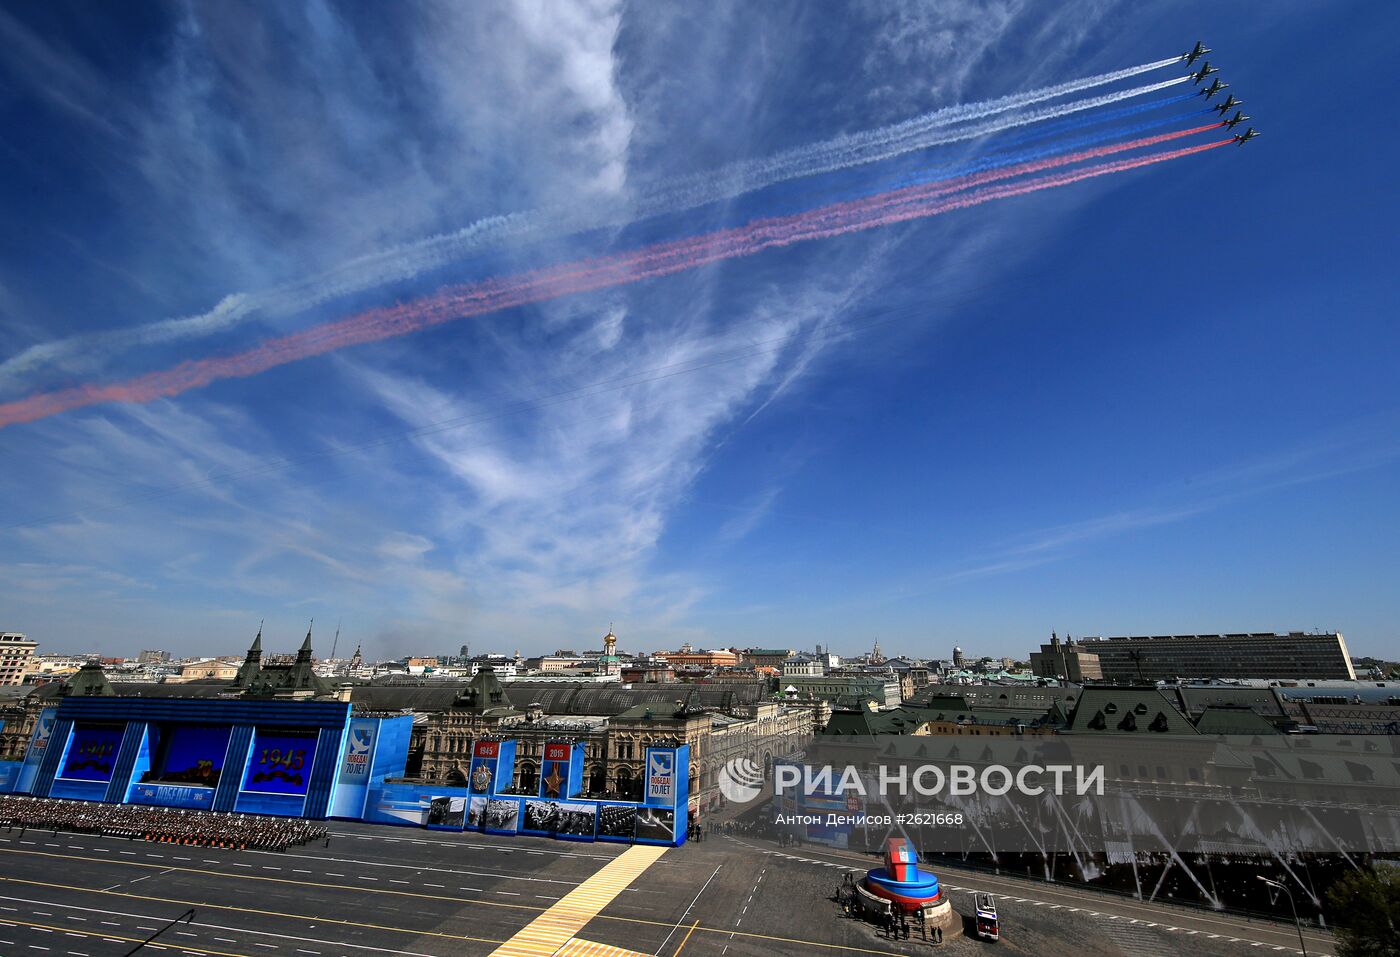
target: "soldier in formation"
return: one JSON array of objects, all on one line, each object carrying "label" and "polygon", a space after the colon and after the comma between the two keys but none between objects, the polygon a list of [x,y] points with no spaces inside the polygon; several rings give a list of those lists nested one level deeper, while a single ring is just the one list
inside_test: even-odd
[{"label": "soldier in formation", "polygon": [[62,830],[193,846],[284,851],[289,847],[329,838],[324,824],[303,819],[132,805],[114,805],[83,801],[0,795],[0,826]]}]

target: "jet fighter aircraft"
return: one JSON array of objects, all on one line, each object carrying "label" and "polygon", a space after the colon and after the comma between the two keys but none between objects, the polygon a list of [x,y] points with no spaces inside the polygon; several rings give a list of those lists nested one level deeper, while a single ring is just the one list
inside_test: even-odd
[{"label": "jet fighter aircraft", "polygon": [[1243,103],[1243,101],[1236,98],[1232,94],[1227,96],[1227,100],[1211,108],[1220,113],[1222,117],[1229,112],[1229,110]]},{"label": "jet fighter aircraft", "polygon": [[1202,42],[1198,40],[1192,50],[1182,54],[1180,58],[1185,61],[1185,65],[1189,66],[1195,62],[1195,60],[1206,54],[1209,54],[1213,50],[1204,47]]},{"label": "jet fighter aircraft", "polygon": [[1199,94],[1204,96],[1208,100],[1216,93],[1230,86],[1224,83],[1217,77],[1210,86],[1202,89]]}]

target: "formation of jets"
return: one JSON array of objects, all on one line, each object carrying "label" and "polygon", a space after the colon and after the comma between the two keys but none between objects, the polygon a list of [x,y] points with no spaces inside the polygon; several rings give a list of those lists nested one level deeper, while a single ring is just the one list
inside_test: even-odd
[{"label": "formation of jets", "polygon": [[[1237,125],[1250,119],[1237,108],[1243,101],[1230,94],[1221,102],[1209,107],[1220,114],[1222,125],[1232,132]],[[1199,59],[1213,51],[1198,40],[1193,48],[1181,54],[1179,58],[1185,66],[1190,67]],[[1218,67],[1213,67],[1208,60],[1195,70],[1187,73],[1198,87],[1206,77],[1219,72]],[[1229,86],[1217,76],[1211,83],[1196,92],[1208,101],[1215,95]],[[1234,135],[1233,140],[1236,145],[1240,145],[1259,135],[1259,131],[1251,126],[1243,133]],[[1233,117],[1226,118],[1231,109],[1236,109]]]}]

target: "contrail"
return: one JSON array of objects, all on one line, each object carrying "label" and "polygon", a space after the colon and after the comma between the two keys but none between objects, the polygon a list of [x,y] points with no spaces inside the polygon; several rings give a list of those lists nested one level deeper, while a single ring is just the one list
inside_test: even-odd
[{"label": "contrail", "polygon": [[839,151],[823,150],[798,157],[790,157],[782,167],[765,166],[763,173],[737,187],[712,179],[683,194],[668,195],[665,211],[696,207],[741,193],[754,191],[793,178],[834,172],[937,146],[981,138],[1001,131],[1025,126],[1096,108],[1186,82],[1190,78],[1183,77],[1038,109],[968,126],[956,126],[950,129],[930,128],[897,138],[885,138]]},{"label": "contrail", "polygon": [[[1188,93],[1180,95],[1112,109],[1094,111],[1085,116],[1077,116],[1055,122],[1045,122],[1030,124],[1020,133],[1000,139],[997,145],[1005,147],[1052,138],[1062,133],[1125,118],[1194,99],[1196,94]],[[1156,120],[1141,123],[1093,138],[1070,140],[1051,149],[1072,149],[1086,142],[1095,142],[1182,120],[1192,115],[1210,113],[1209,108],[1182,114],[1175,114]],[[808,196],[815,194],[839,192],[826,183],[798,180],[785,185],[775,184],[775,196]],[[878,178],[863,180],[864,185],[870,193],[903,185],[908,176],[917,176],[921,179],[927,178],[924,173],[909,173],[901,171]]]},{"label": "contrail", "polygon": [[747,184],[742,193],[786,179],[841,169],[951,142],[975,138],[988,133],[1058,117],[1156,91],[1187,81],[1190,77],[1182,77],[1016,115],[1005,121],[940,134],[933,131],[994,115],[1005,114],[1048,100],[1163,67],[1177,61],[1166,60],[995,100],[946,108],[895,124],[860,133],[842,135],[817,144],[790,149],[768,157],[738,163],[668,184],[667,193],[693,190],[710,202],[723,197],[717,191],[734,188],[733,183]]},{"label": "contrail", "polygon": [[[985,170],[997,169],[1067,152],[1144,132],[1150,129],[1181,122],[1196,114],[1175,114],[1109,130],[1061,141],[1034,149],[1011,153],[988,154],[957,165],[928,167],[891,174],[877,179],[864,181],[858,187],[835,190],[842,198],[851,199],[883,192],[894,189],[961,176]],[[819,192],[820,188],[814,186],[802,191],[803,195]],[[1198,128],[1201,130],[1216,128],[1220,123],[1214,122]]]},{"label": "contrail", "polygon": [[[1078,116],[1053,122],[1048,122],[1035,126],[1023,133],[1006,139],[1005,144],[1010,145],[1045,138],[1085,127],[1109,122],[1161,108],[1185,102],[1197,98],[1195,93],[1186,93],[1147,102],[1098,111],[1086,116]],[[1209,111],[1203,108],[1202,113]]]},{"label": "contrail", "polygon": [[0,388],[41,367],[95,353],[111,355],[139,347],[210,335],[257,317],[278,318],[294,315],[325,302],[393,282],[407,280],[508,241],[524,242],[599,228],[606,228],[727,199],[790,179],[827,172],[1077,112],[1162,89],[1187,78],[1139,87],[1063,105],[998,124],[972,129],[948,139],[939,139],[933,131],[1113,83],[1177,63],[1179,58],[1170,58],[991,100],[952,106],[873,130],[843,135],[760,159],[739,162],[711,171],[647,186],[629,203],[598,203],[530,210],[483,218],[462,229],[366,254],[314,275],[255,292],[230,295],[211,310],[192,316],[168,319],[124,329],[78,335],[31,346],[0,363]]},{"label": "contrail", "polygon": [[927,184],[824,207],[786,217],[760,219],[739,227],[653,245],[618,254],[576,261],[446,289],[413,302],[369,311],[273,339],[238,354],[194,360],[122,382],[88,385],[38,394],[0,405],[0,427],[41,419],[58,413],[105,402],[143,402],[176,395],[224,379],[254,375],[272,368],[356,344],[385,340],[457,320],[518,306],[640,281],[797,243],[939,214],[1190,155],[1233,142],[1227,140],[1125,159],[1000,185],[975,188],[990,181],[1160,143],[1220,127],[1209,125],[933,184]]}]

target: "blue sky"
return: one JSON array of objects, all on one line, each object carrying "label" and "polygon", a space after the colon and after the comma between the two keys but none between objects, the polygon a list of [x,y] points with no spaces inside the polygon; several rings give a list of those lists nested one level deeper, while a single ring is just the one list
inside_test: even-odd
[{"label": "blue sky", "polygon": [[[1395,313],[1394,69],[1381,38],[1400,29],[1393,4],[1160,5],[1020,2],[849,5],[713,4],[701,14],[665,4],[361,5],[22,6],[0,11],[0,120],[6,132],[0,155],[0,402],[40,389],[126,377],[479,277],[708,229],[806,204],[801,183],[638,224],[500,248],[409,277],[361,284],[282,310],[257,295],[495,215],[589,201],[621,208],[649,184],[978,100],[1171,56],[1201,37],[1266,136],[1251,144],[922,221],[806,244],[648,282],[508,311],[283,367],[148,404],[98,406],[0,430],[0,628],[26,631],[52,650],[238,652],[265,617],[270,647],[292,649],[315,616],[323,653],[336,622],[370,654],[589,647],[612,621],[626,649],[692,644],[895,649],[914,655],[1024,654],[1053,630],[1087,635],[1339,628],[1356,654],[1399,655],[1400,440]],[[811,203],[906,167],[996,148],[996,139],[844,173],[812,184]],[[211,314],[209,335],[155,342],[150,323]]]}]

